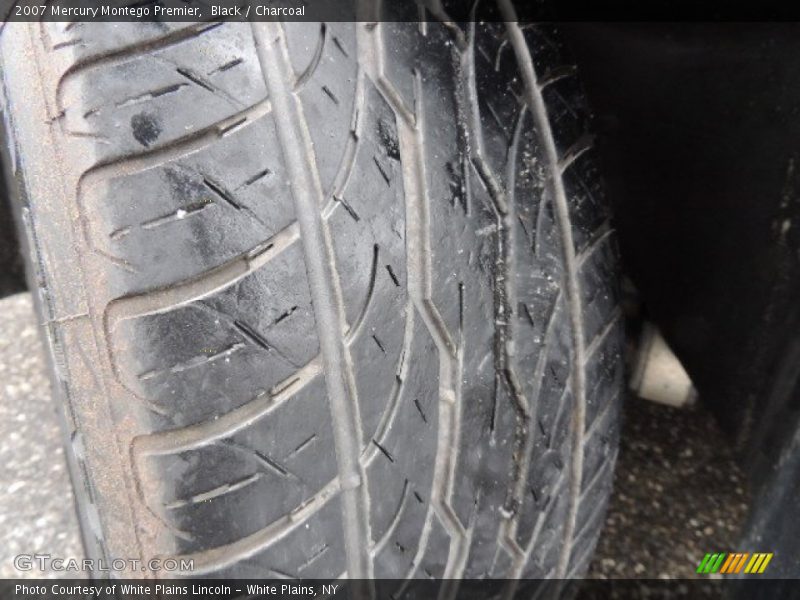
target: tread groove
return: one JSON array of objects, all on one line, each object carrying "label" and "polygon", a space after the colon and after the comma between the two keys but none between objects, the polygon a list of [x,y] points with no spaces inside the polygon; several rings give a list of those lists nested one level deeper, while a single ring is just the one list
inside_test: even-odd
[{"label": "tread groove", "polygon": [[204,502],[244,488],[253,483],[261,477],[261,473],[253,473],[253,474],[234,482],[224,484],[215,488],[199,494],[197,494],[185,499],[179,499],[166,504],[165,507],[168,510],[174,510],[185,506]]},{"label": "tread groove", "polygon": [[200,35],[223,25],[223,22],[202,22],[173,32],[159,38],[135,43],[118,48],[108,52],[88,57],[72,64],[61,76],[56,87],[56,95],[59,106],[61,103],[61,95],[65,83],[76,76],[88,70],[123,62],[147,52],[154,52],[193,39]]},{"label": "tread groove", "polygon": [[378,244],[374,244],[372,261],[370,269],[370,275],[366,295],[359,313],[346,335],[346,342],[350,344],[357,339],[373,300],[378,269],[379,252],[379,248]]},{"label": "tread groove", "polygon": [[343,313],[340,294],[334,280],[336,274],[330,235],[321,213],[323,195],[318,178],[312,145],[300,102],[293,92],[291,84],[293,76],[281,25],[274,23],[251,23],[253,34],[266,85],[275,108],[275,121],[284,161],[293,183],[292,192],[306,259],[306,267],[323,360],[326,367],[326,382],[331,412],[342,497],[343,526],[348,575],[361,580],[369,577],[373,571],[369,551],[370,528],[364,471],[359,463],[361,428],[348,354],[343,337]]},{"label": "tread groove", "polygon": [[497,0],[501,12],[504,16],[509,37],[525,86],[528,103],[537,128],[542,138],[550,174],[548,181],[553,193],[552,197],[560,233],[566,277],[566,289],[572,333],[574,361],[572,389],[575,401],[572,425],[573,438],[569,478],[569,504],[563,544],[556,571],[557,577],[563,578],[568,570],[575,531],[582,474],[586,407],[585,344],[583,327],[580,285],[578,280],[571,220],[568,201],[562,177],[563,167],[559,162],[553,132],[543,97],[537,82],[537,76],[527,43],[516,17],[516,12],[510,0]]},{"label": "tread groove", "polygon": [[326,40],[327,28],[326,23],[321,23],[316,48],[309,64],[299,76],[298,76],[294,85],[295,92],[299,92],[313,76],[320,63],[323,53]]},{"label": "tread groove", "polygon": [[133,439],[134,456],[143,456],[179,453],[198,448],[230,436],[247,428],[253,423],[275,411],[281,404],[289,400],[301,389],[318,375],[322,374],[322,363],[318,356],[289,378],[288,383],[278,383],[273,391],[260,393],[249,402],[215,419],[182,428],[141,435]]},{"label": "tread groove", "polygon": [[234,259],[220,266],[189,280],[177,283],[169,287],[156,289],[141,293],[117,298],[109,302],[104,312],[104,323],[107,334],[111,333],[120,321],[163,313],[207,297],[231,286],[270,262],[299,239],[299,228],[296,223],[288,226],[265,242]]},{"label": "tread groove", "polygon": [[304,525],[309,516],[321,508],[336,495],[341,493],[338,478],[328,484],[319,492],[294,512],[278,519],[260,530],[237,541],[216,547],[177,556],[174,558],[193,560],[194,569],[186,572],[175,571],[179,575],[187,576],[211,574],[251,558],[287,536],[295,530]]}]

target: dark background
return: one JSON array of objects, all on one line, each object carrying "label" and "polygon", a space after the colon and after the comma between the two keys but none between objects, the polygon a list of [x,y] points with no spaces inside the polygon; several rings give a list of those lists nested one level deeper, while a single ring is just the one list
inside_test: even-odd
[{"label": "dark background", "polygon": [[705,403],[711,407],[726,430],[743,446],[756,435],[763,391],[796,331],[787,331],[796,302],[800,231],[800,27],[794,24],[685,24],[565,25],[564,32],[578,62],[595,115],[601,155],[620,236],[626,270],[639,289],[647,311],[657,321],[689,371]]},{"label": "dark background", "polygon": [[699,390],[701,400],[722,427],[762,501],[756,504],[745,534],[747,542],[784,551],[780,575],[800,575],[800,559],[787,559],[799,549],[800,525],[790,517],[800,510],[800,438],[796,434],[800,420],[800,265],[800,25],[786,23],[566,24],[562,31],[581,71],[589,101],[595,110],[595,127],[620,238],[625,271],[638,289],[645,314],[658,324]]}]

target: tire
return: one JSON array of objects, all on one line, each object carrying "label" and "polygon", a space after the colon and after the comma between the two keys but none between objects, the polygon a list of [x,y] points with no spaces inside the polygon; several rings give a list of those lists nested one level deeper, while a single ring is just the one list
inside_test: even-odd
[{"label": "tire", "polygon": [[9,24],[2,34],[2,57],[11,166],[58,395],[64,403],[74,475],[88,554],[108,559],[174,556],[193,560],[193,568],[170,575],[254,577],[572,577],[585,572],[602,522],[617,450],[622,374],[616,247],[595,165],[579,84],[550,28],[488,22],[468,26],[389,22],[304,24]]}]

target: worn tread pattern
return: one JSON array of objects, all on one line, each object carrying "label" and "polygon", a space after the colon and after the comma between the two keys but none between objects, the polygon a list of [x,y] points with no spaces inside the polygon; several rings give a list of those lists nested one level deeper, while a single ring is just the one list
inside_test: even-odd
[{"label": "worn tread pattern", "polygon": [[[367,23],[174,24],[165,29],[124,23],[111,37],[100,24],[15,24],[4,31],[32,48],[53,152],[71,165],[59,192],[84,284],[78,294],[79,315],[58,307],[67,281],[51,247],[59,246],[46,199],[24,188],[28,228],[46,301],[53,354],[63,381],[79,473],[87,491],[82,510],[101,553],[111,557],[137,547],[143,556],[171,554],[195,560],[194,575],[407,578],[395,596],[411,591],[414,578],[575,576],[585,570],[604,512],[616,454],[621,383],[621,323],[616,286],[616,248],[594,159],[580,88],[550,26],[516,25],[510,1],[496,7],[509,23],[454,24],[444,5],[432,8],[424,25],[406,22],[420,13],[414,4],[388,3]],[[118,456],[78,451],[103,433],[90,427],[98,399],[80,391],[89,373],[113,428]],[[128,500],[137,527],[111,526],[112,497],[102,478],[112,470],[124,485],[113,493]],[[14,71],[4,76],[13,127],[23,127],[14,105],[28,91]],[[19,133],[10,143],[27,162],[38,156]],[[79,349],[63,341],[82,338]]]}]

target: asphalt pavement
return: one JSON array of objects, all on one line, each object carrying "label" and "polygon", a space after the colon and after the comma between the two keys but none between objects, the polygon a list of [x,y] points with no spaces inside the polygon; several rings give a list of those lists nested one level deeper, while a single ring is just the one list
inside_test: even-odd
[{"label": "asphalt pavement", "polygon": [[[710,416],[700,408],[676,409],[629,397],[625,402],[622,442],[614,490],[604,528],[589,575],[598,578],[691,578],[705,553],[735,549],[738,533],[745,517],[749,500],[746,485],[728,443]],[[0,501],[0,577],[43,576],[38,572],[21,572],[14,568],[14,556],[21,554],[48,553],[54,556],[81,558],[82,552],[62,443],[56,407],[52,400],[30,294],[20,294],[0,301]]]},{"label": "asphalt pavement", "polygon": [[50,384],[45,367],[43,350],[30,295],[20,294],[0,300],[0,466],[0,577],[57,577],[58,573],[37,571],[19,572],[14,565],[14,557],[21,554],[48,554],[66,557],[82,557],[82,550],[62,442],[57,410],[50,393]]}]

